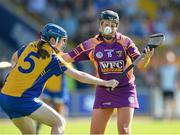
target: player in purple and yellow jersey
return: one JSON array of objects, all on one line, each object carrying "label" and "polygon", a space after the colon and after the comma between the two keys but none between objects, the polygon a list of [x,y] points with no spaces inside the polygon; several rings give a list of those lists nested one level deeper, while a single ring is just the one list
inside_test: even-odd
[{"label": "player in purple and yellow jersey", "polygon": [[101,85],[114,88],[118,85],[118,82],[115,80],[106,81],[92,76],[86,73],[78,71],[72,68],[67,66],[63,59],[57,56],[56,53],[58,53],[65,44],[67,38],[67,34],[65,30],[59,26],[55,24],[49,23],[43,27],[41,34],[41,39],[37,41],[32,42],[15,52],[12,57],[13,64],[14,66],[10,72],[2,89],[0,93],[0,105],[10,118],[17,128],[24,134],[36,134],[36,129],[33,124],[32,119],[47,125],[51,127],[51,134],[63,134],[65,126],[65,122],[64,118],[48,105],[44,103],[38,98],[42,92],[44,84],[50,77],[54,75],[57,76],[65,73],[71,77],[76,79],[82,82],[92,84]]},{"label": "player in purple and yellow jersey", "polygon": [[[89,60],[94,63],[97,73],[97,77],[103,79],[108,80],[116,78],[121,75],[121,74],[140,54],[138,49],[130,38],[118,32],[117,32],[119,25],[119,17],[117,13],[113,11],[108,10],[101,12],[100,17],[99,34],[83,42],[71,51],[62,55],[63,59],[69,62],[74,62],[84,60]],[[134,82],[135,78],[133,74],[133,69],[126,74],[126,75],[119,83],[115,90],[111,91],[107,88],[102,86],[97,86],[96,91],[95,99],[92,116],[90,134],[103,134],[105,130],[107,123],[111,116],[115,108],[117,108],[117,125],[119,134],[131,134],[131,124],[134,112],[134,108],[138,108],[139,107],[138,103],[136,90],[136,86]],[[145,56],[143,60],[137,64],[140,69],[144,69],[147,65],[149,63],[150,59],[154,52],[154,48],[151,52],[148,46],[145,50]]]}]

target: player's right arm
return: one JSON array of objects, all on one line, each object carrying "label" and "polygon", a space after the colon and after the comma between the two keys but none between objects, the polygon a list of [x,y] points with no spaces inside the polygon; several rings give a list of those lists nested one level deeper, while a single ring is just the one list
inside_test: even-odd
[{"label": "player's right arm", "polygon": [[92,50],[97,43],[96,39],[92,38],[90,39],[89,39],[81,43],[76,47],[67,53],[64,53],[60,54],[63,59],[67,62],[76,62],[84,60],[90,60],[91,58],[89,54],[93,51]]},{"label": "player's right arm", "polygon": [[16,64],[18,60],[18,59],[24,50],[25,50],[26,46],[25,44],[24,46],[23,46],[13,54],[11,58],[11,62],[12,66],[11,65],[12,69]]},{"label": "player's right arm", "polygon": [[12,55],[11,60],[12,67],[11,65],[12,69],[16,64],[18,60],[18,52],[17,51]]},{"label": "player's right arm", "polygon": [[103,80],[99,78],[93,76],[87,73],[80,71],[77,70],[71,67],[67,69],[64,73],[73,78],[83,83],[92,84],[99,85],[107,87],[111,87],[112,89],[116,87],[117,86],[119,82],[116,80],[115,79],[106,81],[107,80]]}]

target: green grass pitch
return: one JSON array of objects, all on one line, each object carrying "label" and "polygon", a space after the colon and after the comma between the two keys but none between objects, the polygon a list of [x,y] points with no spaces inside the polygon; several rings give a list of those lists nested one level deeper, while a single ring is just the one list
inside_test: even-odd
[{"label": "green grass pitch", "polygon": [[[150,118],[139,117],[135,117],[133,121],[132,129],[132,133],[135,134],[180,134],[180,120],[154,120]],[[67,124],[65,132],[65,134],[87,134],[89,133],[90,119],[91,118],[70,118],[68,119],[67,120]],[[0,134],[20,134],[20,133],[16,127],[8,120],[0,120]],[[108,124],[105,134],[117,134],[116,124],[116,120],[114,117]],[[41,130],[40,133],[41,134],[50,134],[50,128],[46,126],[43,125]]]}]

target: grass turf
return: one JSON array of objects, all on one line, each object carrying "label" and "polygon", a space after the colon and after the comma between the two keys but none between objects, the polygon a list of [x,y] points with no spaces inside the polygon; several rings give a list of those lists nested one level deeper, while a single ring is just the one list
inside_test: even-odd
[{"label": "grass turf", "polygon": [[[132,129],[132,133],[135,134],[180,134],[180,120],[154,120],[150,118],[139,117],[135,117],[133,121]],[[89,133],[90,119],[91,118],[70,118],[68,119],[67,120],[67,124],[65,132],[65,134],[87,134]],[[16,127],[8,120],[0,120],[0,134],[18,134],[20,133]],[[116,120],[113,118],[108,124],[105,134],[117,134],[116,124]],[[50,128],[46,126],[43,125],[41,129],[40,134],[49,134],[50,132]]]}]

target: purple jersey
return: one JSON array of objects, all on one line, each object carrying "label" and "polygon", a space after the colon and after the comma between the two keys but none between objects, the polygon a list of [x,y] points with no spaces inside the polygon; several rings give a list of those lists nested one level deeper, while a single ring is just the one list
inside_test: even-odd
[{"label": "purple jersey", "polygon": [[[126,36],[122,35],[121,33],[117,33],[114,42],[110,44],[105,43],[101,35],[96,35],[95,37],[85,41],[68,53],[74,61],[89,60],[93,62],[95,66],[97,72],[97,76],[100,78],[105,80],[116,79],[140,54],[140,53],[135,45],[131,39]],[[96,96],[94,108],[103,107],[103,105],[95,105],[104,102],[110,102],[113,98],[114,100],[113,94],[118,95],[120,100],[121,94],[122,96],[121,101],[123,97],[127,97],[127,101],[129,102],[129,96],[131,101],[131,102],[136,103],[136,104],[130,106],[135,107],[138,107],[135,86],[134,82],[135,78],[133,74],[133,69],[126,74],[126,75],[120,82],[118,86],[115,91],[109,92],[105,91],[106,89],[107,88],[101,86],[97,86]],[[124,105],[112,105],[116,103],[114,103],[112,101],[110,107],[115,107],[128,106],[127,103]],[[125,104],[123,103],[117,103],[118,104]],[[101,97],[102,101],[99,99]],[[133,99],[131,100],[131,96]],[[103,100],[107,98],[107,100]]]}]

